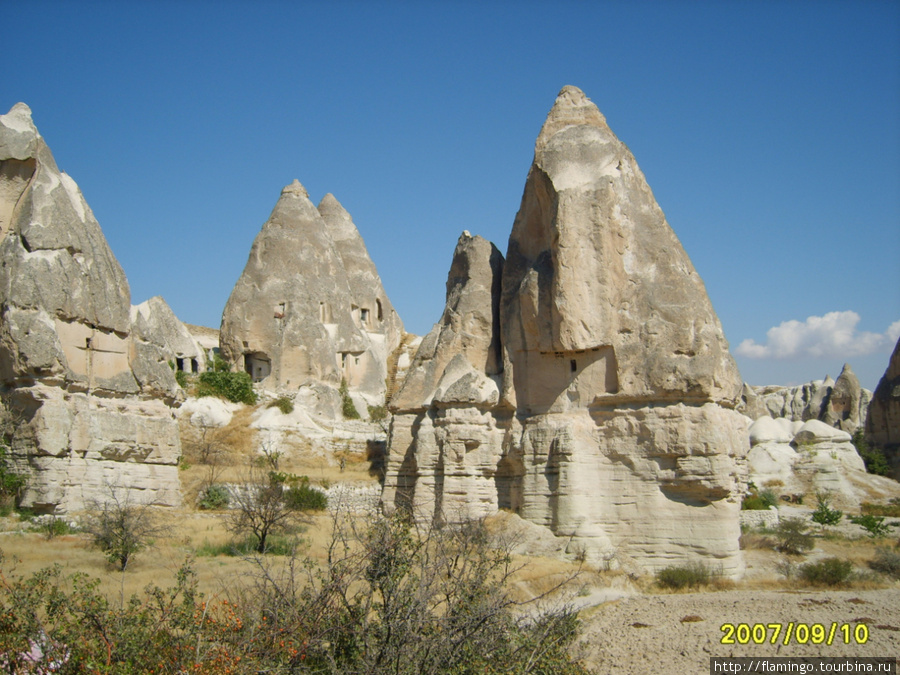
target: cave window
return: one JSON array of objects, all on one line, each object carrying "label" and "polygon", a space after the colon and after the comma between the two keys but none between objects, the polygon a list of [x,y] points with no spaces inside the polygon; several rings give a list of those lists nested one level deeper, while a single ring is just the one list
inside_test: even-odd
[{"label": "cave window", "polygon": [[368,322],[369,314],[369,310],[365,308],[361,308],[363,309],[360,309],[360,320],[362,324],[366,325]]},{"label": "cave window", "polygon": [[184,365],[184,359],[180,357],[175,358],[176,370],[180,372],[181,372],[185,370]]},{"label": "cave window", "polygon": [[575,359],[571,359],[570,362],[570,369],[573,373],[577,371],[577,362]]},{"label": "cave window", "polygon": [[376,298],[376,311],[377,319],[379,322],[383,321],[383,309],[382,304],[380,300]]},{"label": "cave window", "polygon": [[191,362],[191,372],[197,374],[195,373],[199,373],[199,363],[197,359],[192,357]]}]

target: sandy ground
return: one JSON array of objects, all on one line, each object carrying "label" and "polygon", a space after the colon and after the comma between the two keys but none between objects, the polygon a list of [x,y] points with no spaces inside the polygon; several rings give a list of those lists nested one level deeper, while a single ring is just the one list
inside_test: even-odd
[{"label": "sandy ground", "polygon": [[[692,675],[709,672],[709,658],[713,656],[757,656],[761,657],[812,656],[891,656],[900,658],[900,588],[826,592],[818,591],[731,591],[658,595],[632,595],[582,611],[583,636],[580,642],[585,663],[593,672],[626,675],[665,673],[672,675]],[[787,626],[788,622],[824,625],[828,631],[832,623],[839,624],[832,645],[797,644],[793,638],[784,646],[784,629],[777,643],[730,645],[722,644],[722,624],[759,624],[781,623]],[[867,624],[869,634],[866,644],[855,644],[852,631],[859,622]],[[843,644],[842,624],[851,625],[851,644]],[[766,639],[771,639],[774,631],[770,629]]]}]

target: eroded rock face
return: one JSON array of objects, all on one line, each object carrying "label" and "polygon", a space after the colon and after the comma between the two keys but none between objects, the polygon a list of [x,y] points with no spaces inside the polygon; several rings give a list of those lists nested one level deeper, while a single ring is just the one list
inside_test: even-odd
[{"label": "eroded rock face", "polygon": [[797,421],[819,420],[851,434],[864,425],[872,393],[862,387],[849,364],[845,364],[837,380],[833,380],[830,376],[794,387],[744,385],[738,410],[752,419],[756,419],[763,415]]},{"label": "eroded rock face", "polygon": [[785,418],[774,419],[763,415],[750,426],[751,447],[748,457],[751,480],[758,486],[782,495],[805,495],[812,499],[818,493],[828,493],[834,504],[842,508],[857,508],[861,501],[877,501],[900,495],[900,486],[894,481],[867,473],[864,463],[851,441],[851,434],[819,420],[799,421],[792,422]]},{"label": "eroded rock face", "polygon": [[108,246],[98,224],[75,182],[59,170],[26,105],[18,104],[0,120],[0,377],[7,401],[19,421],[12,448],[19,465],[33,474],[23,504],[50,511],[80,509],[86,500],[101,499],[107,485],[141,492],[141,500],[161,504],[176,504],[181,501],[177,466],[180,449],[171,403],[179,392],[166,354],[159,346],[132,331],[129,287],[123,271]]},{"label": "eroded rock face", "polygon": [[866,440],[882,449],[895,470],[895,475],[900,475],[900,340],[898,340],[884,375],[877,386],[868,409],[865,425]]},{"label": "eroded rock face", "polygon": [[317,210],[298,180],[283,190],[279,201],[254,242],[249,260],[225,307],[220,334],[221,353],[233,365],[250,373],[253,378],[272,391],[290,391],[321,384],[337,389],[342,379],[371,405],[383,405],[388,357],[401,341],[402,325],[387,297],[359,235],[349,216],[333,196],[327,195]]},{"label": "eroded rock face", "polygon": [[[384,498],[387,509],[410,504],[420,517],[454,518],[508,508],[570,540],[569,549],[594,561],[653,569],[699,557],[717,559],[729,575],[741,572],[738,513],[747,449],[747,419],[733,410],[741,390],[740,377],[701,281],[663,215],[629,150],[613,135],[597,108],[576,87],[563,88],[540,134],[501,275],[499,298],[494,284],[488,309],[485,279],[497,280],[482,252],[477,274],[459,275],[452,270],[470,264],[476,247],[461,238],[448,282],[448,304],[441,322],[424,340],[396,404]],[[457,330],[466,315],[478,316],[474,329]],[[462,299],[481,310],[457,311]],[[500,357],[490,348],[499,333]]]}]

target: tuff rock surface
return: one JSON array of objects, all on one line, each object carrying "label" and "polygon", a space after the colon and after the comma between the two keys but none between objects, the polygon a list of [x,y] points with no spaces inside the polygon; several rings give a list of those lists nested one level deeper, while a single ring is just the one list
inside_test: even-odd
[{"label": "tuff rock surface", "polygon": [[541,131],[504,263],[485,241],[463,235],[450,270],[445,315],[423,342],[398,396],[392,401],[393,419],[383,500],[387,509],[410,506],[419,518],[458,519],[508,509],[568,540],[568,551],[601,563],[655,569],[697,558],[716,559],[728,575],[741,573],[738,512],[746,469],[747,419],[734,410],[742,384],[705,288],[663,215],[631,153],[614,135],[596,106],[574,86],[563,88]]},{"label": "tuff rock surface", "polygon": [[180,445],[171,405],[179,392],[168,362],[169,355],[150,336],[132,329],[129,287],[125,275],[108,246],[98,224],[75,182],[58,168],[49,149],[33,123],[30,109],[21,102],[0,118],[0,370],[3,398],[17,421],[11,449],[18,466],[32,475],[22,505],[46,511],[78,510],[91,500],[102,499],[111,487],[133,490],[140,501],[169,506],[181,502],[177,467]]},{"label": "tuff rock surface", "polygon": [[221,355],[238,369],[244,369],[267,390],[300,394],[300,398],[312,400],[317,414],[332,418],[341,417],[340,397],[336,395],[342,379],[346,381],[359,412],[365,417],[367,405],[383,405],[385,398],[388,357],[400,343],[403,325],[389,301],[357,229],[346,211],[330,193],[316,208],[298,180],[283,189],[281,196],[252,246],[248,262],[225,307],[220,333]]},{"label": "tuff rock surface", "polygon": [[767,488],[783,495],[806,495],[810,497],[822,492],[829,493],[832,502],[842,508],[856,509],[861,501],[876,501],[900,495],[900,486],[895,481],[867,473],[864,463],[853,444],[849,433],[819,420],[798,421],[762,416],[750,426],[750,451],[748,455],[750,478],[760,489]]},{"label": "tuff rock surface", "polygon": [[900,476],[900,340],[898,340],[890,359],[888,366],[872,397],[865,423],[865,436],[867,441],[882,449],[890,464],[894,467],[895,475]]},{"label": "tuff rock surface", "polygon": [[793,421],[819,420],[851,434],[864,425],[872,394],[869,390],[862,388],[857,377],[853,372],[849,364],[845,364],[837,380],[826,375],[825,380],[816,380],[802,385],[790,387],[778,386],[758,386],[744,385],[738,410],[754,420],[764,415],[774,418],[782,418]]}]

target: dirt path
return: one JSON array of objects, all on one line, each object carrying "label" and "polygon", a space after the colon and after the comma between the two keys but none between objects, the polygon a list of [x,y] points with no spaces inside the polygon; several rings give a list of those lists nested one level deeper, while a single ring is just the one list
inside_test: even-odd
[{"label": "dirt path", "polygon": [[[584,636],[581,641],[585,654],[585,663],[597,674],[644,675],[663,673],[670,675],[695,675],[709,672],[709,657],[714,656],[877,656],[900,657],[900,588],[875,590],[829,592],[813,591],[732,591],[662,595],[633,595],[582,612]],[[785,626],[776,645],[766,644],[720,644],[724,634],[720,627],[725,623],[766,624],[779,623]],[[787,647],[783,643],[788,622],[824,625],[826,632],[835,622],[838,626],[832,645],[797,644],[793,637]],[[852,642],[854,628],[860,622],[868,626],[867,644],[844,644],[841,626],[848,623]],[[767,629],[767,640],[772,638],[774,629]]]}]

